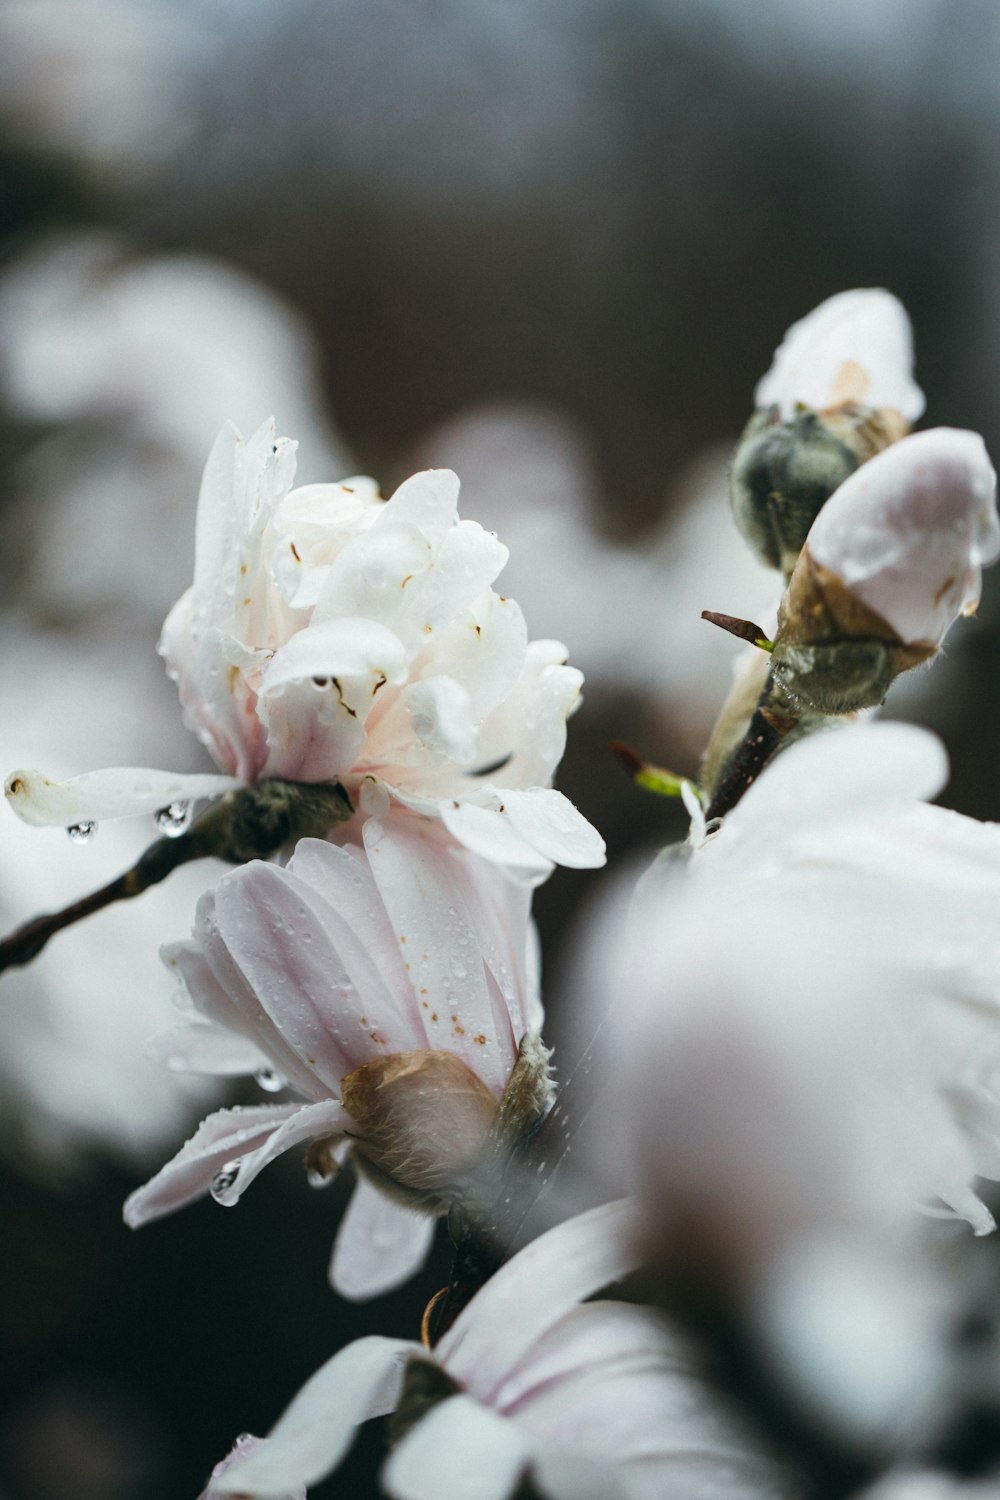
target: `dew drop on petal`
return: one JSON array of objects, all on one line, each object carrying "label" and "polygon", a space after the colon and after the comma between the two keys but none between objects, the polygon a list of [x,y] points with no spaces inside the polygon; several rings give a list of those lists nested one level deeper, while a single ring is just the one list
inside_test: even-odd
[{"label": "dew drop on petal", "polygon": [[96,830],[96,823],[91,820],[84,820],[67,826],[66,832],[71,842],[79,844],[87,843],[93,836]]},{"label": "dew drop on petal", "polygon": [[242,1158],[235,1158],[222,1166],[213,1179],[210,1190],[212,1197],[219,1201],[228,1191],[236,1181],[242,1165]]},{"label": "dew drop on petal", "polygon": [[256,1082],[265,1092],[276,1093],[286,1087],[286,1081],[276,1070],[265,1068],[257,1071],[254,1076]]},{"label": "dew drop on petal", "polygon": [[167,837],[176,838],[185,832],[191,822],[192,806],[191,801],[174,801],[158,810],[153,817],[159,832]]}]

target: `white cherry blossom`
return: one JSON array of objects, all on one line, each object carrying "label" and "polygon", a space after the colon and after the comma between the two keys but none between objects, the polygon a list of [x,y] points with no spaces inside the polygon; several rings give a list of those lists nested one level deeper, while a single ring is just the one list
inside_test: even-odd
[{"label": "white cherry blossom", "polygon": [[525,1475],[551,1500],[653,1500],[674,1492],[694,1500],[772,1500],[791,1491],[706,1386],[693,1350],[649,1309],[613,1301],[584,1301],[637,1267],[637,1253],[629,1232],[629,1205],[617,1203],[589,1211],[552,1229],[517,1254],[480,1290],[431,1352],[413,1341],[372,1337],[359,1340],[338,1353],[306,1383],[259,1451],[233,1456],[216,1487],[222,1495],[269,1496],[317,1482],[340,1462],[362,1420],[392,1411],[405,1393],[406,1367],[411,1360],[422,1360],[439,1370],[443,1398],[413,1425],[391,1455],[382,1473],[382,1487],[396,1500],[505,1500]]},{"label": "white cherry blossom", "polygon": [[888,291],[876,288],[847,290],[829,298],[788,329],[769,370],[756,387],[755,400],[759,409],[777,404],[783,418],[790,418],[800,403],[822,411],[846,401],[856,401],[872,408],[892,408],[912,423],[920,417],[925,407],[923,394],[912,378],[913,354],[911,325],[903,305]]},{"label": "white cherry blossom", "polygon": [[[432,1196],[484,1148],[525,1034],[538,1034],[542,1020],[529,888],[456,843],[439,824],[399,811],[363,822],[360,843],[337,846],[321,840],[301,840],[287,867],[254,861],[225,877],[198,905],[193,940],[164,949],[165,960],[179,973],[191,1010],[188,1021],[157,1040],[156,1051],[172,1067],[225,1075],[256,1074],[271,1086],[288,1083],[291,1100],[215,1112],[161,1172],[127,1200],[125,1221],[137,1227],[211,1191],[218,1202],[231,1206],[267,1163],[294,1145],[319,1140],[319,1170],[329,1175],[350,1147],[417,1195]],[[360,1181],[339,1234],[330,1275],[340,1291],[356,1299],[374,1295],[407,1278],[424,1257],[432,1234],[432,1221],[386,1198],[367,1180]],[[362,1083],[371,1077],[376,1104],[371,1110]],[[390,1137],[390,1162],[386,1160],[376,1128]],[[403,1163],[394,1175],[392,1150]]]},{"label": "white cherry blossom", "polygon": [[457,516],[458,479],[447,469],[415,475],[384,502],[369,478],[292,489],[296,446],[267,423],[246,442],[231,425],[220,433],[207,463],[199,501],[194,582],[168,615],[160,646],[189,722],[225,775],[186,778],[133,768],[94,772],[57,785],[36,771],[20,769],[7,778],[7,797],[26,822],[72,822],[154,811],[169,801],[207,796],[267,777],[342,784],[356,805],[364,785],[380,785],[398,803],[442,819],[458,839],[536,883],[557,863],[586,867],[604,862],[604,845],[597,833],[550,782],[565,745],[565,721],[578,702],[582,676],[566,664],[564,647],[552,641],[529,642],[520,608],[491,588],[508,555],[494,535]]}]

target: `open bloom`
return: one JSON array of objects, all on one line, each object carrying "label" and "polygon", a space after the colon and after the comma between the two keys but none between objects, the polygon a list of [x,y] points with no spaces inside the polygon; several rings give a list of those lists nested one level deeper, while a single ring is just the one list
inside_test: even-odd
[{"label": "open bloom", "polygon": [[[505,1500],[526,1476],[550,1500],[614,1496],[626,1500],[655,1500],[674,1492],[696,1500],[775,1497],[784,1492],[779,1477],[705,1386],[692,1350],[645,1307],[586,1299],[637,1267],[636,1251],[628,1233],[628,1207],[620,1202],[592,1210],[556,1227],[514,1256],[473,1299],[432,1352],[411,1341],[366,1337],[348,1346],[310,1378],[260,1449],[233,1455],[214,1487],[221,1494],[268,1497],[316,1482],[337,1465],[362,1421],[397,1409],[404,1424],[416,1417],[381,1474],[384,1489],[397,1500]],[[413,1389],[437,1398],[427,1411],[407,1410]]]},{"label": "open bloom", "polygon": [[[361,846],[303,839],[286,867],[255,861],[228,875],[199,902],[193,940],[171,946],[163,954],[181,977],[193,1011],[189,1022],[158,1040],[158,1050],[171,1066],[212,1073],[256,1074],[266,1088],[290,1087],[294,1100],[215,1112],[162,1171],[127,1201],[125,1220],[136,1227],[209,1192],[224,1205],[232,1205],[267,1163],[297,1143],[313,1142],[310,1166],[321,1181],[350,1148],[367,1176],[433,1212],[448,1206],[450,1190],[491,1140],[523,1039],[539,1031],[542,1017],[527,888],[467,851],[435,823],[398,812],[363,823]],[[333,1281],[347,1296],[366,1297],[406,1279],[426,1253],[432,1229],[429,1220],[389,1199],[362,1177],[340,1231],[332,1268]],[[548,1100],[544,1053],[538,1044],[532,1064],[521,1059],[540,1110]]]},{"label": "open bloom", "polygon": [[441,818],[459,840],[537,881],[557,862],[583,867],[603,862],[603,844],[596,832],[549,783],[565,746],[565,719],[577,704],[582,677],[565,663],[565,648],[551,640],[529,643],[521,611],[491,588],[508,555],[494,536],[456,514],[458,479],[448,470],[413,475],[386,503],[368,478],[292,489],[296,446],[266,424],[246,442],[231,425],[223,429],[209,457],[199,499],[194,583],[166,618],[160,649],[178,688],[185,715],[226,776],[166,778],[164,773],[121,769],[94,773],[58,786],[24,769],[8,777],[7,796],[26,821],[71,823],[146,811],[271,776],[306,782],[339,782],[355,804],[366,781],[382,784],[395,801]]}]

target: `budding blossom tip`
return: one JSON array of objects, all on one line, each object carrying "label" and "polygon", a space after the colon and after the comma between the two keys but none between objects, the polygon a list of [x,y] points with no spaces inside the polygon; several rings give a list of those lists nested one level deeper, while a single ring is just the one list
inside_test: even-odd
[{"label": "budding blossom tip", "polygon": [[819,411],[850,401],[875,409],[891,407],[912,423],[922,415],[925,404],[923,393],[912,379],[913,352],[911,323],[900,301],[885,289],[850,289],[832,296],[787,330],[769,371],[755,389],[755,403],[760,408],[778,406],[784,419],[791,417],[798,406],[805,405]]}]

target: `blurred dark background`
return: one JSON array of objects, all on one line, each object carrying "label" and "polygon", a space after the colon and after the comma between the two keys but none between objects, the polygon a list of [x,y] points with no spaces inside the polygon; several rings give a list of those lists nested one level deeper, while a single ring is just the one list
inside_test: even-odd
[{"label": "blurred dark background", "polygon": [[[912,315],[928,423],[978,428],[999,452],[1000,11],[992,0],[699,0],[0,0],[0,443],[6,760],[70,772],[110,763],[200,765],[154,653],[160,619],[189,579],[198,473],[214,432],[227,416],[248,430],[272,412],[300,445],[302,479],[373,472],[387,492],[415,466],[452,465],[463,478],[463,507],[512,546],[504,588],[523,603],[532,634],[560,636],[589,679],[559,783],[608,838],[613,872],[630,849],[683,834],[677,810],[644,801],[608,757],[608,739],[629,739],[653,759],[690,773],[727,683],[733,648],[697,619],[702,606],[753,616],[775,592],[730,532],[723,463],[785,327],[835,290],[885,284]],[[424,1302],[448,1274],[445,1247],[419,1282],[366,1311],[337,1302],[324,1271],[344,1188],[309,1193],[294,1162],[274,1165],[234,1213],[207,1203],[133,1236],[120,1225],[120,1200],[188,1134],[202,1102],[146,1079],[140,1036],[166,1002],[148,954],[186,928],[190,888],[140,933],[109,912],[62,964],[10,982],[0,1086],[4,1163],[0,1496],[7,1500],[166,1500],[195,1494],[239,1430],[265,1431],[303,1378],[341,1343],[365,1331],[413,1334]],[[898,697],[898,710],[940,730],[953,758],[950,804],[983,817],[1000,817],[995,771],[1000,715],[994,668],[999,616],[988,581],[980,619],[957,629],[947,658]],[[0,906],[8,926],[105,876],[57,835],[28,886],[23,834],[5,814],[0,849]],[[593,877],[559,871],[538,896],[557,1038],[569,1029],[568,955],[596,913]],[[338,1493],[368,1493],[380,1438],[371,1434]]]}]

